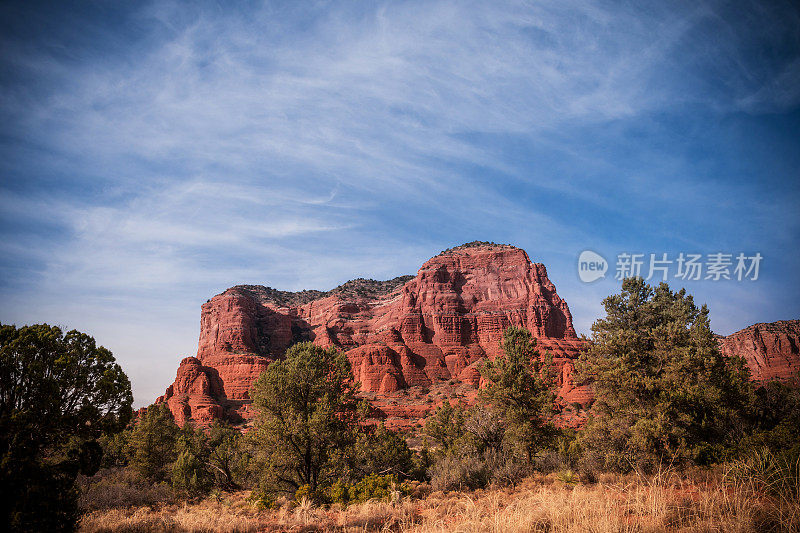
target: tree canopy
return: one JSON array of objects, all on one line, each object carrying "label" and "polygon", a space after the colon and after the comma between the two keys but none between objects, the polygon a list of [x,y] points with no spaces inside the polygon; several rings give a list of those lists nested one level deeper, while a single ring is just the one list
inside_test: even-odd
[{"label": "tree canopy", "polygon": [[257,414],[255,428],[250,437],[257,452],[256,457],[263,473],[262,488],[269,491],[294,493],[299,487],[307,485],[312,493],[332,483],[350,462],[346,456],[352,452],[362,414],[356,395],[359,385],[353,380],[348,357],[333,348],[324,349],[309,342],[294,345],[288,349],[283,360],[273,362],[254,384],[251,393]]},{"label": "tree canopy", "polygon": [[552,369],[552,357],[549,353],[540,354],[536,348],[536,340],[529,331],[523,328],[510,327],[504,332],[501,344],[504,353],[493,361],[487,361],[480,369],[481,375],[486,381],[486,386],[480,393],[482,401],[500,412],[507,426],[506,437],[515,440],[517,444],[523,448],[529,461],[537,450],[546,444],[552,436],[552,426],[548,420],[552,417],[555,398],[555,381]]},{"label": "tree canopy", "polygon": [[706,306],[698,307],[684,289],[673,293],[665,282],[652,288],[640,278],[628,278],[623,281],[621,292],[603,300],[606,316],[594,322],[589,349],[581,356],[580,367],[583,378],[593,381],[596,398],[591,417],[582,435],[584,445],[595,453],[604,466],[624,470],[632,468],[650,468],[660,463],[691,461],[706,463],[720,458],[729,444],[740,435],[751,388],[745,363],[741,358],[726,358],[720,353],[715,336],[711,330]]},{"label": "tree canopy", "polygon": [[65,333],[58,327],[41,324],[17,328],[12,325],[0,325],[0,486],[2,490],[0,497],[4,521],[14,530],[59,530],[73,528],[77,520],[74,481],[78,472],[91,475],[99,468],[103,452],[96,439],[107,433],[121,430],[131,417],[132,392],[129,380],[108,349],[97,345],[93,337],[74,330]]}]

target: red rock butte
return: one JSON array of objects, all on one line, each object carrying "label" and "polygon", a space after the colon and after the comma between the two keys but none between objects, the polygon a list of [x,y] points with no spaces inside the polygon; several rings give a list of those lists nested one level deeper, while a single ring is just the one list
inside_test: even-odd
[{"label": "red rock butte", "polygon": [[540,351],[551,351],[558,369],[559,391],[563,405],[591,401],[590,390],[573,383],[574,361],[584,344],[575,333],[567,303],[559,296],[542,263],[532,263],[526,252],[514,246],[475,242],[449,249],[424,263],[415,276],[404,276],[386,281],[355,279],[327,292],[315,291],[288,292],[251,284],[232,287],[203,304],[197,357],[183,358],[175,381],[157,401],[166,402],[180,425],[192,420],[201,426],[219,418],[236,423],[253,419],[248,392],[256,378],[293,343],[309,340],[321,346],[334,346],[347,354],[364,396],[372,402],[377,416],[393,426],[414,425],[442,401],[456,399],[471,402],[479,386],[478,362],[499,355],[502,334],[508,326],[525,327],[536,337]]},{"label": "red rock butte", "polygon": [[[385,281],[355,279],[327,292],[311,290],[290,292],[250,284],[232,287],[202,305],[201,326],[197,356],[182,359],[175,381],[156,402],[166,402],[178,423],[206,425],[216,419],[248,424],[254,416],[248,391],[259,375],[295,342],[310,341],[324,347],[333,346],[347,353],[355,379],[361,383],[363,396],[372,402],[374,415],[394,427],[413,426],[444,401],[472,403],[480,386],[479,361],[499,355],[501,335],[508,326],[526,327],[536,338],[539,350],[551,352],[557,368],[560,413],[557,418],[562,425],[580,426],[587,416],[584,408],[594,400],[590,387],[576,383],[574,362],[585,344],[576,335],[567,303],[559,296],[542,263],[532,263],[524,250],[508,245],[474,242],[444,251],[423,264],[415,276],[403,276]],[[719,340],[721,353],[745,357],[754,381],[797,380],[800,369],[800,320],[756,324]]]}]

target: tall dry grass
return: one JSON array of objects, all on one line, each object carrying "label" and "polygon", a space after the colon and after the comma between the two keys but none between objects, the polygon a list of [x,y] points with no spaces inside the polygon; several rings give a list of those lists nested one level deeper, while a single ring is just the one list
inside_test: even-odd
[{"label": "tall dry grass", "polygon": [[308,501],[283,503],[279,509],[258,512],[246,501],[246,493],[239,493],[221,501],[206,501],[180,506],[101,511],[88,514],[81,526],[84,532],[116,531],[129,532],[138,531],[191,532],[320,531],[507,532],[658,532],[667,531],[736,533],[771,531],[800,531],[800,503],[790,494],[771,493],[761,484],[743,474],[733,475],[729,470],[703,471],[681,474],[667,470],[647,478],[601,474],[594,484],[564,482],[571,477],[554,474],[531,477],[516,486],[468,492],[430,492],[430,487],[421,484],[412,498],[397,498],[392,502],[370,502],[348,506],[318,507]]}]

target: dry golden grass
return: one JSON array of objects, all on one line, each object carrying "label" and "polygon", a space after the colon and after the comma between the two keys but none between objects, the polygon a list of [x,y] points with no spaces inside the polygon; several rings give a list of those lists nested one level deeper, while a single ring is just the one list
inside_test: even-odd
[{"label": "dry golden grass", "polygon": [[278,509],[258,512],[246,501],[246,493],[238,493],[220,501],[206,500],[198,503],[152,509],[144,508],[121,510],[98,511],[87,515],[82,524],[82,532],[129,531],[200,532],[311,531],[516,532],[643,532],[680,531],[723,532],[800,531],[800,501],[767,496],[751,485],[723,483],[720,473],[706,472],[686,476],[664,473],[648,479],[625,476],[601,475],[597,484],[589,485],[564,483],[555,475],[531,477],[514,487],[464,493],[427,493],[424,485],[417,490],[417,498],[398,499],[393,502],[372,502],[344,507],[338,505],[322,508],[307,502],[287,502]]}]

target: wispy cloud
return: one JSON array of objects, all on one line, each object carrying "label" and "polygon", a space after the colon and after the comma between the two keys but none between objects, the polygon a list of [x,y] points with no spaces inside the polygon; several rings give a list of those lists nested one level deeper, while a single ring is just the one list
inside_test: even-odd
[{"label": "wispy cloud", "polygon": [[[595,314],[597,307],[568,272],[577,250],[587,247],[614,249],[633,244],[659,246],[781,245],[797,236],[796,185],[777,198],[752,183],[737,140],[706,141],[709,118],[786,114],[798,108],[798,10],[752,2],[734,6],[713,2],[611,4],[586,0],[553,2],[391,2],[370,5],[267,2],[246,7],[158,2],[42,14],[19,5],[8,19],[33,20],[48,31],[33,35],[8,32],[2,41],[0,183],[5,282],[3,320],[21,320],[47,308],[76,315],[75,300],[111,307],[122,299],[142,317],[160,306],[190,306],[236,282],[263,282],[283,288],[328,288],[356,275],[389,276],[410,272],[438,249],[475,238],[513,241],[544,261],[579,308]],[[759,154],[757,167],[777,173],[793,166],[789,155]],[[773,216],[786,230],[765,237],[757,225]],[[119,354],[125,361],[145,357],[130,339]],[[153,386],[137,381],[137,402],[153,397]],[[151,346],[149,354],[171,368],[175,359]],[[180,337],[184,353],[193,350],[194,336]],[[90,325],[108,331],[101,314]],[[783,258],[782,269],[789,271],[797,261]],[[772,183],[784,183],[793,176],[775,176]],[[578,317],[584,328],[594,317]],[[733,133],[719,125],[720,138]]]}]

